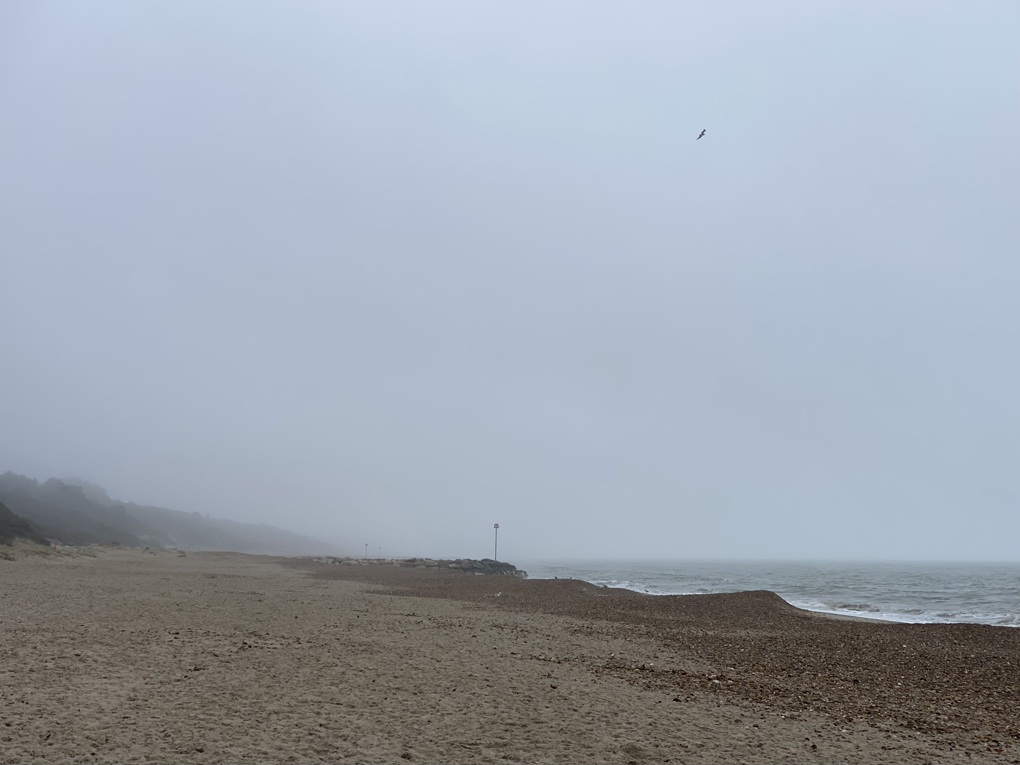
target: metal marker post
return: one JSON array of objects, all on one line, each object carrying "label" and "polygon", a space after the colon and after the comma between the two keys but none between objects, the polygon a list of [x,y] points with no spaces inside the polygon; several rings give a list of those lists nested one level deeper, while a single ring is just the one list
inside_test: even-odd
[{"label": "metal marker post", "polygon": [[498,534],[499,524],[495,522],[494,527],[494,561],[498,562]]}]

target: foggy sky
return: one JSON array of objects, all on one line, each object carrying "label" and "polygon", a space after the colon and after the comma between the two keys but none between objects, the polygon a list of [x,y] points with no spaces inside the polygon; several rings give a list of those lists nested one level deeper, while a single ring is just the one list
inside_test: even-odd
[{"label": "foggy sky", "polygon": [[1013,2],[373,2],[5,2],[0,11],[0,468],[39,477],[76,475],[105,486],[113,497],[312,533],[358,552],[480,557],[491,553],[492,523],[500,522],[500,557],[1017,559],[1020,524],[1020,220],[1020,6]]}]

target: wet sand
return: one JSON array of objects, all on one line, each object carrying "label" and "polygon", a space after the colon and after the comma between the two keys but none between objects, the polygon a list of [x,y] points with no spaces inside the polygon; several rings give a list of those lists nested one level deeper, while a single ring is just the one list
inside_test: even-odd
[{"label": "wet sand", "polygon": [[579,581],[533,581],[416,570],[340,566],[235,554],[152,555],[117,549],[92,558],[51,557],[0,562],[0,762],[745,762],[833,763],[1014,762],[1020,760],[1017,731],[1019,630],[971,625],[904,625],[835,620],[797,610],[769,593],[663,598],[598,588]]}]

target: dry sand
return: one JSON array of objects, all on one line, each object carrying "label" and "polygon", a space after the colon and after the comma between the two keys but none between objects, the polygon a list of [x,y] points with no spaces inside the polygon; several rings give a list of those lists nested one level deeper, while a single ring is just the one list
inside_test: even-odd
[{"label": "dry sand", "polygon": [[767,593],[656,599],[570,581],[547,582],[446,573],[336,566],[223,553],[151,555],[132,550],[107,550],[94,558],[66,556],[0,561],[0,762],[747,762],[831,763],[1016,762],[1020,757],[1017,741],[1018,630],[974,626],[871,624],[823,619],[793,608]]}]

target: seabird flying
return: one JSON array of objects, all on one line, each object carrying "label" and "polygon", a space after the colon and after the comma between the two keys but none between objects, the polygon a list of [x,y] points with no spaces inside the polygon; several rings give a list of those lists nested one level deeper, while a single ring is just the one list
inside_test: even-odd
[{"label": "seabird flying", "polygon": [[700,140],[706,133],[706,131],[704,128],[699,135],[696,140]]}]

